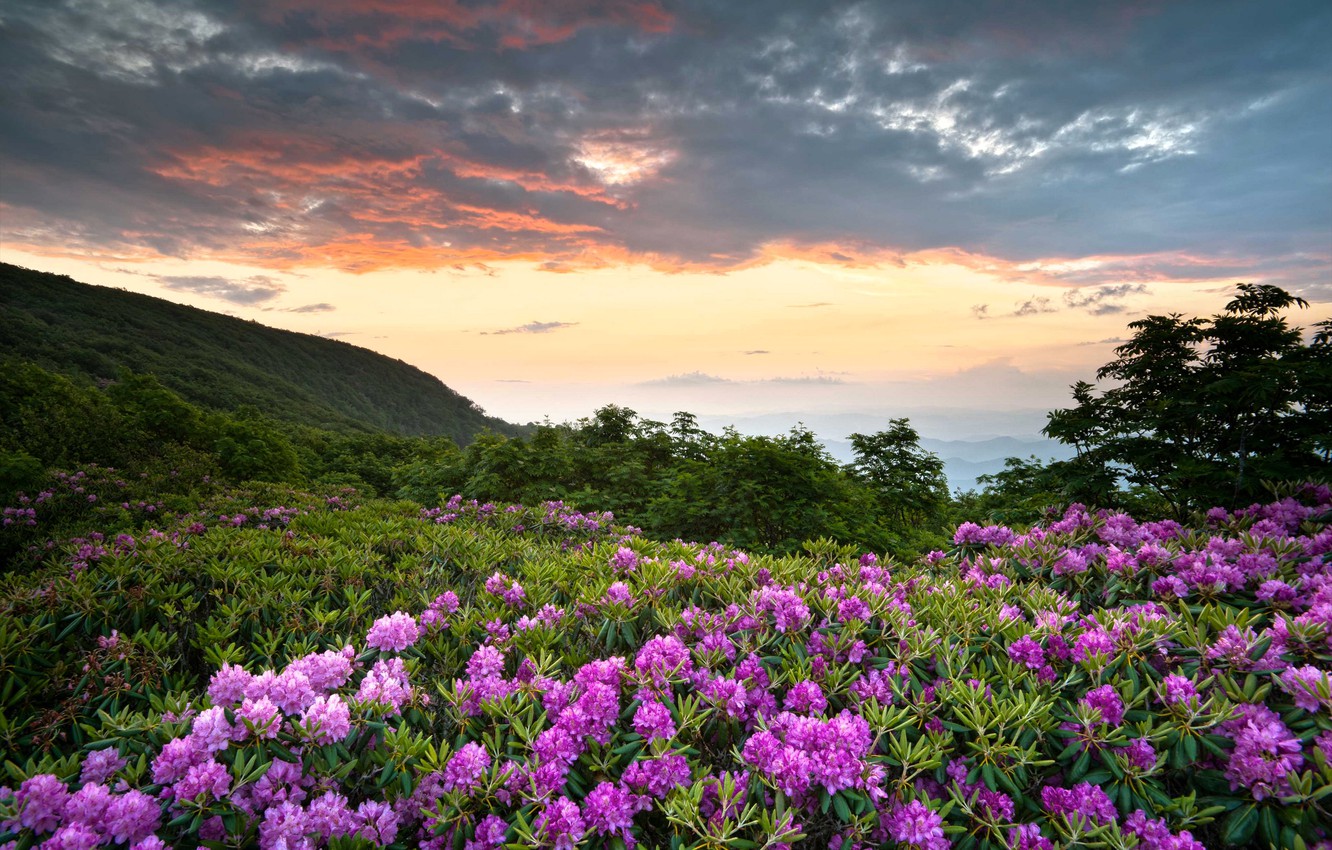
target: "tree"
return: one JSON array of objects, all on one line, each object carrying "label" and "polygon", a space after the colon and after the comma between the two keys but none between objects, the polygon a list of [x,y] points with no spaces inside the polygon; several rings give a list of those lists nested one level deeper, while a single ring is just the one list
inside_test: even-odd
[{"label": "tree", "polygon": [[906,418],[890,419],[889,428],[871,435],[855,433],[849,436],[855,458],[849,468],[854,476],[869,487],[876,495],[882,516],[896,529],[925,525],[932,527],[938,524],[949,502],[949,492],[942,459],[919,446],[919,435]]},{"label": "tree", "polygon": [[1135,335],[1115,351],[1117,358],[1097,371],[1097,379],[1116,382],[1098,394],[1092,385],[1082,381],[1073,386],[1074,408],[1051,412],[1044,433],[1078,449],[1068,468],[1100,484],[1095,502],[1113,504],[1122,483],[1148,488],[1162,498],[1176,517],[1216,504],[1240,504],[1263,497],[1262,481],[1325,480],[1332,468],[1326,434],[1329,406],[1329,345],[1326,330],[1306,346],[1300,329],[1291,327],[1281,313],[1293,307],[1308,307],[1307,302],[1275,286],[1244,283],[1222,313],[1209,319],[1153,315],[1129,324]]}]

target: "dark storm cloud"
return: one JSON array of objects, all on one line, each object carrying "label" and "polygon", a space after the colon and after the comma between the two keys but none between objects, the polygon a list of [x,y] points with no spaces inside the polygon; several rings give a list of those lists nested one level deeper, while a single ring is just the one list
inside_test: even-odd
[{"label": "dark storm cloud", "polygon": [[[1305,287],[1325,278],[1330,265],[1332,110],[1327,109],[1332,8],[1319,0],[1266,4],[1203,1],[1112,4],[917,2],[661,3],[633,0],[432,4],[393,0],[98,0],[15,0],[0,13],[0,69],[8,83],[0,104],[0,162],[7,242],[98,252],[239,258],[277,268],[326,263],[358,271],[388,266],[449,267],[518,256],[559,272],[639,258],[664,267],[730,268],[802,246],[824,245],[819,261],[854,263],[866,251],[910,252],[952,246],[1015,265],[1045,257],[1102,257],[1101,265],[1044,275],[1077,286],[1239,274]],[[1068,306],[1109,311],[1114,300]]]}]

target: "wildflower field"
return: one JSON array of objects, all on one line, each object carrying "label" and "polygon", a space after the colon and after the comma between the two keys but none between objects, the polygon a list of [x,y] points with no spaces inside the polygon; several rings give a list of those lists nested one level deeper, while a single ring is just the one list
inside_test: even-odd
[{"label": "wildflower field", "polygon": [[[1025,531],[963,524],[949,549],[904,564],[822,541],[788,557],[750,555],[717,544],[653,541],[603,515],[577,513],[556,502],[524,508],[453,500],[440,507],[315,496],[278,488],[213,492],[193,506],[120,501],[96,475],[11,506],[3,521],[13,568],[0,582],[0,847],[522,848],[1144,848],[1329,846],[1332,835],[1332,492],[1307,487],[1269,505],[1210,512],[1191,526],[1073,508]],[[73,498],[90,505],[86,533],[45,543],[44,517]]]}]

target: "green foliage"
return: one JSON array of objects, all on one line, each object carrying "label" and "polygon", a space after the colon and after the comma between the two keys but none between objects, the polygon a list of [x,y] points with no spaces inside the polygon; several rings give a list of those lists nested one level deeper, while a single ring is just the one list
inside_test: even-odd
[{"label": "green foliage", "polygon": [[1115,503],[1119,481],[1153,491],[1176,517],[1213,504],[1255,501],[1263,496],[1263,481],[1325,481],[1332,469],[1332,347],[1326,322],[1308,345],[1280,313],[1307,303],[1272,285],[1239,284],[1239,293],[1219,315],[1207,319],[1170,315],[1149,317],[1130,323],[1135,335],[1116,350],[1117,358],[1099,370],[1096,377],[1113,383],[1098,394],[1086,381],[1073,386],[1074,408],[1051,412],[1045,434],[1077,447],[1078,457],[1067,466],[1068,480],[1082,484],[1082,500],[1106,505]]},{"label": "green foliage", "polygon": [[[249,404],[275,420],[341,431],[447,436],[464,444],[483,428],[515,436],[525,430],[484,414],[477,406],[430,375],[400,361],[335,340],[281,330],[128,292],[78,283],[71,279],[0,262],[0,356],[31,360],[48,370],[78,378],[106,381],[118,380],[123,368],[154,380],[186,402],[212,411],[232,411]],[[153,407],[153,387],[136,386],[145,426],[170,427],[165,409]]]},{"label": "green foliage", "polygon": [[606,511],[657,536],[719,541],[764,552],[797,552],[806,541],[824,538],[907,555],[941,545],[948,498],[940,460],[919,448],[917,435],[906,420],[892,420],[889,430],[872,436],[857,435],[858,465],[839,467],[808,429],[798,428],[776,437],[742,435],[730,429],[717,436],[699,429],[692,414],[677,413],[670,424],[640,419],[634,411],[613,404],[572,425],[540,424],[528,440],[484,433],[463,451],[401,464],[394,473],[398,496],[434,504],[453,492],[484,501],[531,503],[560,499],[585,510]]},{"label": "green foliage", "polygon": [[872,489],[879,504],[882,515],[899,527],[923,526],[934,527],[940,525],[950,500],[942,459],[920,447],[918,434],[907,419],[891,419],[888,429],[871,435],[851,434],[850,439],[856,459],[851,466],[853,474]]}]

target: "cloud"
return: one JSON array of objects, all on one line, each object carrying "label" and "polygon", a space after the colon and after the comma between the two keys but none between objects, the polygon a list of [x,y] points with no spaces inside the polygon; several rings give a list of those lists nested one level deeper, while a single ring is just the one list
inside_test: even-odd
[{"label": "cloud", "polygon": [[[1016,317],[1023,317],[1047,313],[1057,312],[1057,308],[1051,306],[1051,299],[1044,296],[1034,296],[1024,301],[1015,303],[1014,308],[1010,313],[1004,315]],[[995,315],[990,313],[990,308],[988,304],[977,304],[970,307],[971,311],[974,317],[979,320],[995,318]]]},{"label": "cloud", "polygon": [[546,322],[534,321],[524,325],[481,333],[481,335],[533,334],[542,334],[576,326],[577,322],[568,322],[550,321]]},{"label": "cloud", "polygon": [[769,350],[748,350],[741,353],[748,356],[757,355],[765,355],[771,353]]},{"label": "cloud", "polygon": [[818,308],[832,306],[832,302],[816,302],[812,303],[806,304],[787,305],[792,308],[803,309]]},{"label": "cloud", "polygon": [[1104,258],[1098,265],[1031,274],[1086,285],[1145,281],[1233,266],[1300,286],[1326,279],[1332,200],[1321,182],[1332,115],[1324,108],[1332,11],[1316,0],[1266,5],[1208,3],[1061,4],[1052,0],[979,8],[964,0],[907,0],[890,4],[812,0],[709,4],[616,0],[434,4],[393,0],[288,0],[269,4],[226,0],[123,0],[113,3],[12,3],[1,31],[0,169],[5,175],[5,244],[126,259],[159,256],[237,260],[273,269],[331,266],[358,273],[393,267],[451,269],[517,259],[558,273],[636,262],[667,269],[732,270],[784,256],[855,266],[872,257],[958,247],[1014,265],[1057,257]]},{"label": "cloud", "polygon": [[650,387],[658,387],[701,386],[719,384],[730,384],[735,382],[728,379],[698,371],[694,371],[640,382],[639,386]]},{"label": "cloud", "polygon": [[839,385],[847,383],[843,378],[823,374],[812,376],[777,377],[761,379],[756,383],[786,384],[791,385]]},{"label": "cloud", "polygon": [[1120,313],[1127,309],[1126,305],[1117,302],[1131,295],[1146,294],[1148,290],[1146,284],[1135,284],[1125,283],[1088,290],[1071,290],[1064,293],[1064,303],[1071,308],[1084,310],[1094,315],[1104,315]]},{"label": "cloud", "polygon": [[320,302],[318,303],[308,304],[290,308],[285,308],[284,312],[300,313],[304,314],[309,313],[317,313],[333,311],[337,309],[334,305],[326,302]]},{"label": "cloud", "polygon": [[174,291],[192,293],[220,299],[239,305],[249,306],[273,299],[285,292],[286,287],[268,276],[258,275],[242,280],[235,280],[218,276],[158,276],[158,281],[165,287]]},{"label": "cloud", "polygon": [[1078,343],[1079,345],[1086,346],[1108,344],[1118,345],[1127,342],[1127,339],[1122,337],[1110,337],[1094,341],[1086,341]]},{"label": "cloud", "polygon": [[844,379],[833,375],[821,374],[810,376],[776,377],[738,380],[726,378],[698,371],[694,371],[641,382],[635,385],[641,387],[699,387],[723,385],[735,386],[780,385],[840,385],[846,383]]},{"label": "cloud", "polygon": [[1018,304],[1012,314],[1019,317],[1029,316],[1038,314],[1056,312],[1057,308],[1050,306],[1050,299],[1042,296],[1036,296]]}]

